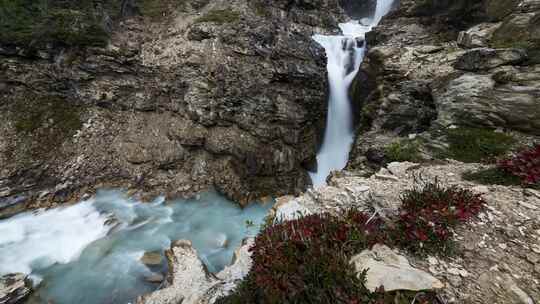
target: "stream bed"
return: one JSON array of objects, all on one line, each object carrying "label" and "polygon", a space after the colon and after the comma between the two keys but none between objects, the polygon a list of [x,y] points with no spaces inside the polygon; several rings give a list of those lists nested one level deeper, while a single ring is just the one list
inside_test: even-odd
[{"label": "stream bed", "polygon": [[190,239],[211,273],[219,271],[231,262],[234,250],[240,245],[243,238],[256,234],[272,204],[253,204],[243,209],[214,192],[203,193],[196,199],[166,202],[162,197],[150,203],[142,203],[127,197],[123,191],[98,191],[95,197],[71,206],[49,210],[24,213],[0,222],[0,275],[18,272],[30,274],[37,289],[27,303],[82,304],[132,303],[137,296],[155,290],[160,284],[147,282],[147,277],[166,273],[166,260],[156,266],[147,266],[140,261],[145,252],[162,251],[168,248],[173,240]]}]

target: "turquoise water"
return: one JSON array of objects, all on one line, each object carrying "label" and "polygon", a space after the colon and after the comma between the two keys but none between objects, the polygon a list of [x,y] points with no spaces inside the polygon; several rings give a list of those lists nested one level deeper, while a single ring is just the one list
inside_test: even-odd
[{"label": "turquoise water", "polygon": [[[187,239],[192,241],[201,258],[212,272],[217,272],[230,264],[234,251],[246,236],[255,235],[271,205],[254,204],[243,209],[214,192],[204,193],[197,199],[169,202],[159,199],[151,203],[141,203],[128,198],[120,191],[100,191],[94,198],[69,207],[23,214],[0,222],[0,274],[15,272],[30,273],[36,283],[41,282],[30,303],[83,304],[130,303],[139,295],[155,290],[159,285],[146,282],[145,278],[153,274],[166,272],[165,258],[163,265],[150,268],[141,263],[140,259],[145,252],[168,249],[172,240]],[[254,226],[246,225],[247,221],[253,222]]]}]

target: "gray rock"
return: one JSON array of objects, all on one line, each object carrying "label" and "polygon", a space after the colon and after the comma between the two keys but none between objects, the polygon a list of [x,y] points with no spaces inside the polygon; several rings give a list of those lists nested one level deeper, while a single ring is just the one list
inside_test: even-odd
[{"label": "gray rock", "polygon": [[18,273],[16,274],[10,274],[0,277],[0,304],[15,304],[22,303],[28,297],[32,290],[31,288],[31,284],[26,275]]},{"label": "gray rock", "polygon": [[410,290],[414,291],[440,289],[444,287],[444,284],[426,272],[412,267],[404,256],[399,255],[386,246],[377,244],[370,250],[366,250],[359,254],[352,257],[351,262],[354,266],[357,273],[360,273],[367,268],[366,286],[369,290],[374,291],[380,286],[384,286],[384,291],[403,290]]},{"label": "gray rock", "polygon": [[138,304],[157,304],[176,303],[191,304],[212,303],[218,298],[231,292],[250,270],[251,266],[251,254],[248,249],[253,245],[253,239],[247,239],[243,241],[242,246],[235,251],[234,257],[231,265],[215,275],[209,272],[204,264],[199,258],[197,252],[192,246],[190,241],[182,240],[173,242],[170,249],[166,251],[166,254],[169,266],[169,273],[167,276],[167,283],[165,287],[152,293],[139,297],[136,302]]},{"label": "gray rock", "polygon": [[[509,82],[503,85],[497,84],[492,75],[465,74],[447,83],[445,87],[435,90],[434,96],[439,114],[436,122],[444,126],[456,125],[485,126],[493,128],[502,127],[533,134],[540,134],[540,101],[537,97],[540,87],[536,77],[527,79],[529,72],[537,69],[533,67],[524,67],[514,71],[508,76]],[[517,79],[524,79],[518,83]],[[532,86],[523,85],[528,83]]]},{"label": "gray rock", "polygon": [[474,71],[489,70],[504,65],[512,65],[524,62],[527,58],[526,52],[521,49],[499,49],[477,48],[468,51],[459,57],[455,63],[455,68],[467,71]]},{"label": "gray rock", "polygon": [[145,252],[143,256],[141,257],[140,261],[144,264],[148,266],[158,266],[162,264],[163,260],[163,258],[161,252],[156,252],[158,251],[154,252]]},{"label": "gray rock", "polygon": [[475,48],[488,47],[491,40],[492,36],[495,31],[502,23],[481,23],[465,31],[460,32],[458,36],[457,42],[459,46],[466,48]]}]

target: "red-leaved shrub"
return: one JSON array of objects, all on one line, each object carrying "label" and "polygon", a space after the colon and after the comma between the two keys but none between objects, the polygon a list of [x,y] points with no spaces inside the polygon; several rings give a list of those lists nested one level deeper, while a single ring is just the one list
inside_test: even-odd
[{"label": "red-leaved shrub", "polygon": [[524,150],[517,153],[512,157],[502,160],[498,162],[498,166],[506,172],[516,176],[520,177],[523,183],[531,185],[540,184],[540,144],[536,144],[536,145],[530,148]]},{"label": "red-leaved shrub", "polygon": [[253,265],[250,272],[234,294],[225,299],[221,303],[345,303],[350,304],[373,303],[376,295],[364,287],[364,275],[357,276],[349,263],[351,256],[376,243],[381,241],[383,222],[379,219],[374,219],[368,222],[368,216],[358,211],[348,211],[343,216],[337,217],[326,214],[309,215],[296,220],[283,222],[267,228],[257,236],[252,250]]},{"label": "red-leaved shrub", "polygon": [[392,235],[396,245],[410,249],[414,251],[421,252],[433,251],[442,252],[449,250],[450,228],[461,222],[464,222],[470,219],[481,211],[485,203],[481,196],[473,193],[471,191],[455,187],[443,187],[438,181],[426,183],[422,189],[417,188],[405,192],[402,196],[402,203],[396,225],[395,231]]}]

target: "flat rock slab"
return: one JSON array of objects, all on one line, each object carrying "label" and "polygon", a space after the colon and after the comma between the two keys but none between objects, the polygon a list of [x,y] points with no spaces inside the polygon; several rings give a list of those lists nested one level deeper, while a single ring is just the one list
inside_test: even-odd
[{"label": "flat rock slab", "polygon": [[399,255],[387,246],[377,244],[370,250],[366,250],[355,256],[350,260],[354,266],[357,273],[361,273],[363,270],[368,269],[366,280],[366,286],[369,290],[374,291],[380,286],[384,286],[384,291],[403,290],[409,290],[414,291],[438,289],[444,288],[444,284],[437,279],[426,272],[412,267],[404,256]]}]

